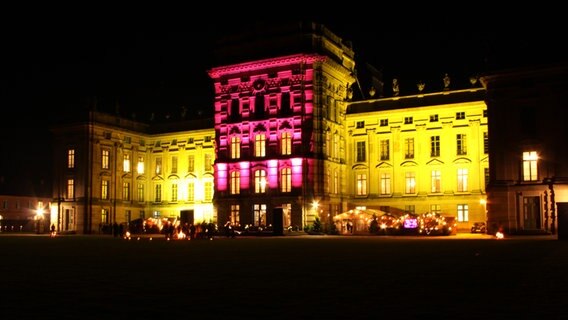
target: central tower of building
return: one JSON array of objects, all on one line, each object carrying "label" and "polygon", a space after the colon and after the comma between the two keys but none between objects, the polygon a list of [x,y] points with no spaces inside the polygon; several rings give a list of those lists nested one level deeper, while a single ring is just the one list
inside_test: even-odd
[{"label": "central tower of building", "polygon": [[344,201],[346,167],[344,127],[346,104],[354,81],[354,54],[350,45],[320,24],[301,22],[269,29],[258,26],[220,44],[219,57],[230,62],[208,71],[214,83],[215,133],[216,148],[214,201],[219,223],[230,221],[235,224],[265,227],[272,224],[275,209],[282,208],[284,227],[302,228],[313,223],[318,216],[322,218],[340,213],[347,207]]}]

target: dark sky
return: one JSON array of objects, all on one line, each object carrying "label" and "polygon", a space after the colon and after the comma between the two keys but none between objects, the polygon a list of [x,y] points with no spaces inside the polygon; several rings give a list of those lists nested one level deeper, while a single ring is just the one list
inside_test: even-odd
[{"label": "dark sky", "polygon": [[[40,8],[5,11],[2,22],[2,46],[1,75],[0,146],[4,151],[13,146],[13,137],[17,134],[33,149],[45,156],[50,153],[47,126],[54,118],[97,101],[99,110],[114,112],[118,109],[121,114],[143,120],[152,112],[163,118],[166,113],[178,114],[183,105],[193,114],[212,114],[212,83],[206,71],[215,65],[212,56],[216,38],[260,22],[276,24],[285,21],[310,20],[322,23],[343,39],[351,41],[356,54],[357,69],[365,92],[370,84],[363,79],[367,71],[367,63],[384,72],[385,87],[396,77],[400,79],[402,93],[415,91],[415,85],[419,80],[426,81],[426,91],[441,87],[443,74],[448,73],[456,86],[466,86],[469,75],[518,66],[548,63],[566,59],[564,21],[559,17],[561,10],[544,10],[546,18],[534,8],[489,14],[490,8],[480,8],[476,11],[451,12],[449,8],[440,8],[431,12],[400,10],[393,11],[367,8],[340,8],[332,14],[316,13],[312,7],[306,10],[254,11],[268,4],[244,5],[238,11],[216,2],[203,10],[190,7],[161,9],[153,13],[153,7],[144,8],[143,14],[135,7],[114,11],[107,8],[51,8],[45,12]],[[4,154],[0,169],[4,172],[22,159],[8,159]],[[35,161],[35,154],[25,153],[29,163]],[[330,8],[329,4],[315,8]]]}]

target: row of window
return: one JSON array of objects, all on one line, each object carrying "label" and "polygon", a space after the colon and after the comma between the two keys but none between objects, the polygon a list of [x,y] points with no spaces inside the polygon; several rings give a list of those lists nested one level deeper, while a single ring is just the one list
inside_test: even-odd
[{"label": "row of window", "polygon": [[[465,112],[461,111],[455,113],[455,119],[458,120],[462,120],[466,118],[466,116]],[[413,124],[414,122],[414,117],[410,116],[408,116],[404,118],[404,124]],[[429,118],[429,122],[438,122],[439,120],[439,115],[437,114],[432,114]],[[388,126],[389,124],[389,120],[387,119],[380,119],[378,124],[382,127]],[[356,124],[356,128],[364,128],[365,126],[365,121],[357,121]],[[487,110],[483,110],[483,117],[487,118]]]},{"label": "row of window", "polygon": [[[110,150],[106,149],[102,149],[101,156],[101,169],[106,170],[110,170]],[[207,172],[213,171],[213,154],[204,154],[204,170]],[[67,168],[75,168],[75,149],[68,149],[67,160]],[[129,153],[123,153],[123,172],[131,172],[131,161]],[[138,160],[136,169],[138,174],[145,174],[145,156],[138,156]],[[154,173],[157,175],[163,174],[162,157],[156,157],[154,165]],[[171,156],[171,161],[170,174],[178,174],[178,156]],[[195,172],[195,155],[188,155],[187,168],[188,172]]]},{"label": "row of window", "polygon": [[[456,155],[462,156],[467,155],[467,134],[456,134]],[[415,139],[411,137],[412,138],[405,138],[403,150],[405,159],[414,159],[415,155]],[[381,139],[379,143],[379,160],[390,160],[390,139]],[[441,149],[440,136],[430,136],[430,157],[439,157],[441,153]],[[365,162],[367,157],[366,156],[367,152],[366,141],[356,141],[356,162]],[[488,133],[484,132],[484,153],[488,155],[489,149]]]},{"label": "row of window", "polygon": [[[280,133],[280,155],[292,155],[292,132],[285,131]],[[254,157],[266,157],[266,136],[263,132],[254,136]],[[241,156],[241,138],[238,136],[232,136],[230,142],[231,159],[239,159]]]}]

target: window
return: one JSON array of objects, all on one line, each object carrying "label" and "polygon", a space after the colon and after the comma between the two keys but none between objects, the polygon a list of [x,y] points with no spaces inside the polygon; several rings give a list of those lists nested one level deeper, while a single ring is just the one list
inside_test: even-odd
[{"label": "window", "polygon": [[131,144],[131,137],[127,136],[125,136],[124,139],[124,143],[127,144]]},{"label": "window", "polygon": [[333,192],[334,194],[338,194],[339,192],[339,175],[337,170],[335,170],[334,173],[334,177]]},{"label": "window", "polygon": [[230,189],[230,194],[239,194],[240,192],[240,172],[238,171],[233,171],[231,172]]},{"label": "window", "polygon": [[204,138],[204,142],[208,143],[212,141],[211,136],[205,136]]},{"label": "window", "polygon": [[484,181],[485,189],[487,189],[487,187],[490,181],[489,170],[489,168],[484,168]]},{"label": "window", "polygon": [[365,124],[365,122],[363,121],[357,121],[356,124],[356,128],[364,128]]},{"label": "window", "polygon": [[461,169],[458,169],[458,192],[466,192],[468,189],[468,169],[463,168],[459,168]]},{"label": "window", "polygon": [[486,118],[487,116],[487,109],[484,109],[483,112],[483,117]]},{"label": "window", "polygon": [[441,191],[441,171],[439,170],[432,170],[431,175],[431,192],[434,193],[440,193]]},{"label": "window", "polygon": [[390,151],[389,148],[389,140],[387,139],[380,141],[380,160],[389,160]]},{"label": "window", "polygon": [[189,173],[193,173],[195,170],[195,159],[194,155],[189,155],[188,158],[188,171]]},{"label": "window", "polygon": [[465,119],[465,112],[457,112],[456,115],[456,119],[458,120]]},{"label": "window", "polygon": [[74,168],[75,166],[75,151],[74,149],[70,149],[68,150],[67,161],[67,167],[70,168]]},{"label": "window", "polygon": [[380,125],[381,127],[388,126],[388,119],[380,119]]},{"label": "window", "polygon": [[457,208],[458,222],[465,222],[469,221],[469,216],[468,218],[469,213],[469,209],[467,204],[458,204]]},{"label": "window", "polygon": [[484,132],[483,134],[484,148],[484,154],[488,154],[489,152],[489,145],[488,132]]},{"label": "window", "polygon": [[366,161],[366,145],[365,141],[357,141],[356,144],[356,161],[358,162],[362,162]]},{"label": "window", "polygon": [[405,141],[404,149],[405,155],[405,159],[413,159],[414,157],[414,138],[406,138]]},{"label": "window", "polygon": [[254,152],[256,157],[264,157],[265,155],[265,147],[266,139],[264,134],[257,134],[255,137],[255,145]]},{"label": "window", "polygon": [[231,159],[239,159],[240,157],[241,141],[240,137],[236,136],[232,136],[234,137],[231,137]]},{"label": "window", "polygon": [[438,122],[438,114],[433,114],[435,115],[430,115],[430,122]]},{"label": "window", "polygon": [[131,168],[130,161],[130,155],[129,153],[125,153],[123,156],[123,171],[127,173],[130,172]]},{"label": "window", "polygon": [[128,182],[123,182],[123,200],[128,201],[130,200],[130,183]]},{"label": "window", "polygon": [[210,154],[205,154],[204,163],[204,170],[207,171],[212,171],[212,163],[213,165],[212,159],[212,155]]},{"label": "window", "polygon": [[161,184],[156,184],[155,187],[155,202],[161,202],[162,200],[162,188]]},{"label": "window", "polygon": [[266,171],[264,170],[256,170],[255,173],[255,193],[265,193],[266,191]]},{"label": "window", "polygon": [[138,183],[137,191],[138,199],[139,202],[144,202],[145,200],[144,191],[144,184],[142,183]]},{"label": "window", "polygon": [[253,207],[253,213],[254,215],[253,220],[253,224],[256,226],[266,226],[266,204],[254,204]]},{"label": "window", "polygon": [[413,172],[406,172],[405,175],[405,193],[408,194],[415,194],[416,192],[416,182],[415,173]]},{"label": "window", "polygon": [[109,224],[110,222],[110,218],[108,209],[101,209],[101,223],[105,224]]},{"label": "window", "polygon": [[538,178],[537,166],[538,156],[536,151],[531,151],[527,152],[523,152],[523,181],[536,181]]},{"label": "window", "polygon": [[281,134],[281,154],[284,155],[290,155],[292,150],[291,151],[292,143],[292,138],[291,133],[286,131]]},{"label": "window", "polygon": [[381,173],[380,176],[380,191],[381,195],[387,195],[391,194],[391,174],[389,173]]},{"label": "window", "polygon": [[291,192],[291,168],[283,168],[280,173],[280,191],[283,192]]},{"label": "window", "polygon": [[171,161],[171,174],[177,174],[178,168],[178,157],[176,156],[172,156]]},{"label": "window", "polygon": [[412,124],[413,122],[413,117],[405,117],[404,120],[404,124]]},{"label": "window", "polygon": [[210,181],[204,183],[204,201],[209,202],[211,202],[213,197],[213,183]]},{"label": "window", "polygon": [[466,135],[464,134],[457,134],[457,141],[456,139],[457,147],[457,155],[467,155],[467,144]]},{"label": "window", "polygon": [[162,159],[161,157],[157,157],[155,161],[155,173],[156,175],[160,175],[162,171]]},{"label": "window", "polygon": [[366,189],[367,183],[366,174],[357,174],[356,179],[356,194],[359,196],[366,195],[367,193]]},{"label": "window", "polygon": [[131,221],[131,210],[125,210],[125,221],[129,224]]},{"label": "window", "polygon": [[73,199],[74,197],[74,179],[68,179],[67,182],[67,198],[69,199]]},{"label": "window", "polygon": [[240,207],[237,203],[237,205],[232,204],[230,208],[230,221],[233,226],[236,226],[240,225],[240,219],[239,217]]},{"label": "window", "polygon": [[109,198],[109,181],[107,180],[102,180],[101,183],[101,199],[106,200],[110,199]]},{"label": "window", "polygon": [[195,201],[195,185],[194,181],[190,181],[189,183],[188,181],[187,194],[187,201],[191,202]]},{"label": "window", "polygon": [[139,156],[138,158],[137,171],[139,175],[144,174],[145,170],[144,162],[144,158],[143,156]]},{"label": "window", "polygon": [[333,137],[333,158],[338,158],[339,156],[339,136],[336,132]]},{"label": "window", "polygon": [[194,144],[194,139],[195,138],[192,137],[188,138],[188,144]]},{"label": "window", "polygon": [[107,170],[109,169],[110,159],[110,151],[107,149],[103,149],[102,152],[102,169],[106,169]]},{"label": "window", "polygon": [[442,214],[441,209],[441,205],[437,204],[434,204],[430,205],[430,212],[433,214]]},{"label": "window", "polygon": [[139,213],[139,218],[143,220],[145,220],[145,212],[144,210],[140,210]]},{"label": "window", "polygon": [[431,136],[431,157],[439,157],[440,155],[440,137],[438,136]]},{"label": "window", "polygon": [[177,183],[173,183],[171,186],[171,202],[177,202],[178,200],[178,185]]},{"label": "window", "polygon": [[415,212],[415,205],[405,205],[404,209],[405,211],[406,212],[414,214]]}]

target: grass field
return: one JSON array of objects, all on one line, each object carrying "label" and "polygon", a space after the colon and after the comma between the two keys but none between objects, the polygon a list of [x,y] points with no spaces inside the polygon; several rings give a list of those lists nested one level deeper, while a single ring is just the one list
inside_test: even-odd
[{"label": "grass field", "polygon": [[98,236],[0,236],[2,298],[0,304],[0,319],[167,319],[171,318],[194,319],[362,319],[392,317],[407,319],[425,318],[494,319],[514,318],[533,319],[563,319],[568,301],[568,241],[540,237],[497,240],[488,238],[420,237],[296,236],[179,241],[167,241],[163,238],[132,240]]}]

